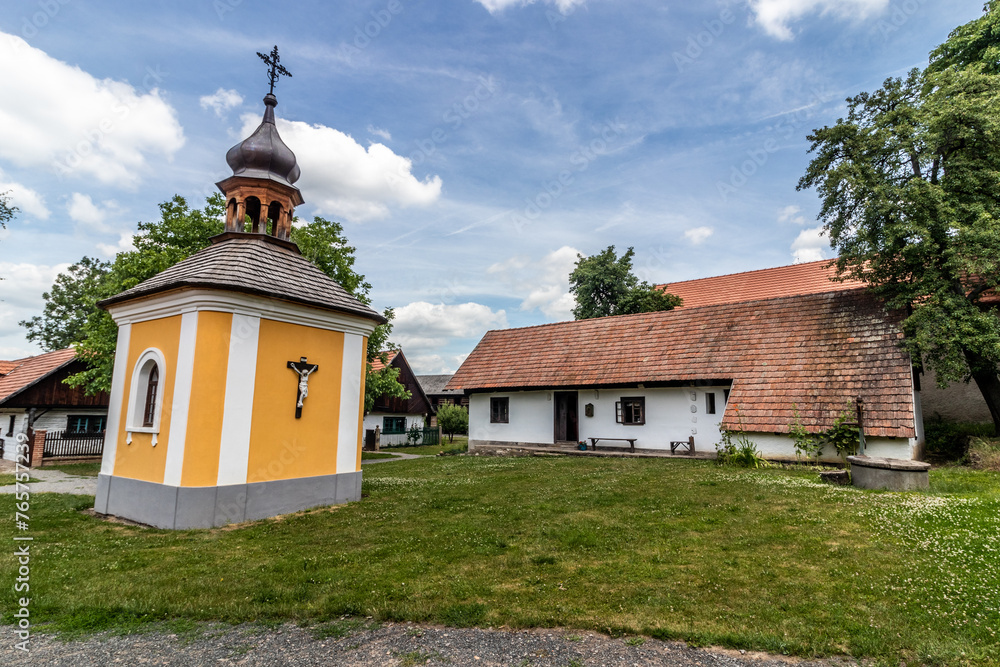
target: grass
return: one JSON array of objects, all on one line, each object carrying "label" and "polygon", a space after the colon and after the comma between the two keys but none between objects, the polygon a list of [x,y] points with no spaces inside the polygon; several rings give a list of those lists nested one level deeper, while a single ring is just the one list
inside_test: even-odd
[{"label": "grass", "polygon": [[47,465],[40,469],[45,470],[57,470],[68,474],[80,476],[90,476],[97,477],[101,468],[101,461],[92,462],[60,465]]},{"label": "grass", "polygon": [[971,438],[969,446],[968,457],[972,466],[977,469],[1000,472],[1000,438]]},{"label": "grass", "polygon": [[[6,486],[15,484],[17,480],[15,474],[11,473],[12,474],[0,474],[0,486]],[[31,478],[29,477],[28,481],[22,483],[30,483],[38,481],[37,479]]]},{"label": "grass", "polygon": [[[468,626],[554,627],[598,631],[628,638],[642,636],[806,656],[848,654],[884,664],[997,664],[1000,660],[1000,557],[1000,474],[952,467],[933,471],[931,493],[877,493],[819,484],[809,471],[723,469],[709,462],[642,459],[442,457],[365,468],[363,501],[225,529],[173,532],[110,523],[81,513],[93,499],[41,493],[31,498],[33,620],[62,632],[128,631],[167,620],[329,624],[334,637],[344,617]],[[3,620],[9,624],[16,594],[6,585],[0,591]],[[0,560],[0,581],[14,581],[16,565],[10,557]]]},{"label": "grass", "polygon": [[381,451],[394,452],[430,456],[435,456],[444,451],[458,453],[462,453],[467,451],[468,443],[468,437],[455,435],[454,442],[449,442],[447,436],[443,436],[441,444],[437,445],[431,445],[388,447],[383,447]]},{"label": "grass", "polygon": [[391,453],[371,452],[362,452],[362,460],[372,460],[387,459],[398,458]]}]

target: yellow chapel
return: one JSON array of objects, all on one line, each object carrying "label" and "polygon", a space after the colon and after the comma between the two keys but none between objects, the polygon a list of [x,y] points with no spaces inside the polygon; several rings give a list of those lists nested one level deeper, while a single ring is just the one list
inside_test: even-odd
[{"label": "yellow chapel", "polygon": [[264,99],[264,118],[254,133],[226,153],[233,175],[217,184],[227,200],[225,231],[212,239],[210,246],[138,285],[100,303],[119,325],[104,451],[94,510],[168,529],[207,528],[361,498],[361,447],[367,338],[385,318],[355,298],[300,254],[290,235],[294,208],[304,202],[295,183],[300,174],[294,153],[281,140],[273,119],[277,100],[271,92]]}]

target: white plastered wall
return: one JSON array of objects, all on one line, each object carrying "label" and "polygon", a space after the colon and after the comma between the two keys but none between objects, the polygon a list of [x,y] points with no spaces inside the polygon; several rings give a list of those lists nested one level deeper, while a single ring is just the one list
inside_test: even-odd
[{"label": "white plastered wall", "polygon": [[[725,387],[665,388],[578,390],[579,439],[598,438],[636,438],[636,449],[669,449],[671,441],[685,441],[693,435],[697,451],[714,451],[714,445],[720,438],[719,426],[725,407]],[[486,393],[470,396],[470,440],[533,444],[552,444],[554,440],[554,390]],[[642,425],[629,425],[616,423],[616,404],[624,397],[645,397],[646,423]],[[509,422],[505,424],[490,423],[490,397],[509,397]],[[715,394],[716,414],[706,414],[706,392]],[[594,417],[586,417],[586,404],[594,404]]]}]

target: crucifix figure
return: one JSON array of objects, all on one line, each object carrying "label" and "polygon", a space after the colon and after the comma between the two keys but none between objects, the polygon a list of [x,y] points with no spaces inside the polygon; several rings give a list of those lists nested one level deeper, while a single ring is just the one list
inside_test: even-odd
[{"label": "crucifix figure", "polygon": [[297,389],[296,418],[300,418],[304,401],[308,394],[308,380],[310,375],[319,369],[317,364],[309,364],[306,357],[301,357],[299,362],[288,361],[286,366],[296,372],[299,377]]},{"label": "crucifix figure", "polygon": [[269,94],[273,95],[274,86],[280,76],[283,75],[291,78],[292,74],[284,67],[280,63],[280,58],[278,54],[278,47],[275,45],[271,53],[267,55],[257,52],[258,57],[262,59],[269,67],[268,77],[270,82],[270,89]]}]

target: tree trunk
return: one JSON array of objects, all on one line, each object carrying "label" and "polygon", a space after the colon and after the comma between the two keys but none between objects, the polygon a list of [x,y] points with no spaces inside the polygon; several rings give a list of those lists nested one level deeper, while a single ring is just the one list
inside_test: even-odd
[{"label": "tree trunk", "polygon": [[986,402],[994,424],[994,436],[1000,437],[1000,378],[995,370],[996,366],[983,357],[973,352],[966,350],[964,353],[972,375]]}]

